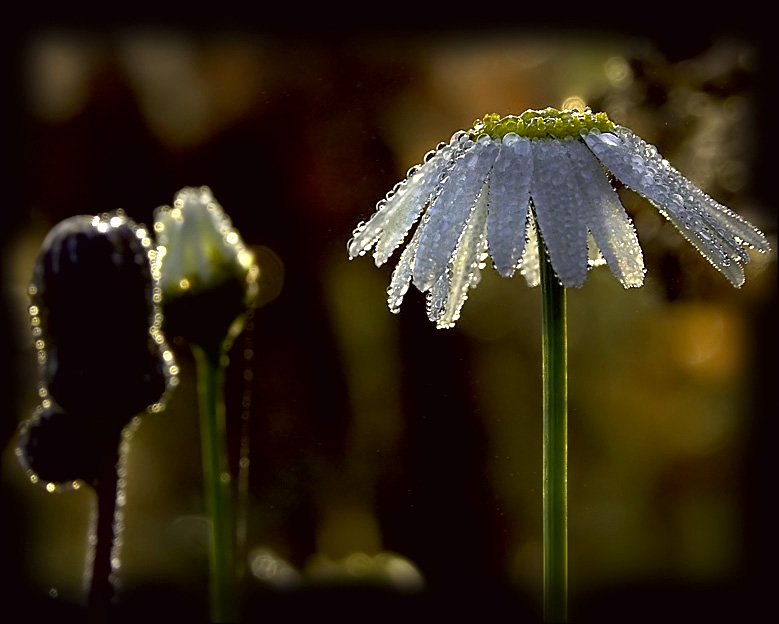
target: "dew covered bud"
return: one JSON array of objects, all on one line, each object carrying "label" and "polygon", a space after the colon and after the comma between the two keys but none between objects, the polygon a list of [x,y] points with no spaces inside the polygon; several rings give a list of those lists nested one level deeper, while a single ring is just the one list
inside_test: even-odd
[{"label": "dew covered bud", "polygon": [[164,206],[155,211],[155,229],[161,266],[161,286],[166,333],[183,338],[202,347],[214,356],[219,353],[225,340],[248,307],[255,303],[258,291],[258,268],[253,254],[247,249],[238,233],[207,187],[182,189],[176,196],[172,207]]},{"label": "dew covered bud", "polygon": [[105,439],[116,440],[117,431],[102,430],[104,426],[111,426],[111,422],[97,421],[67,413],[56,406],[51,406],[40,409],[24,426],[20,435],[18,448],[22,451],[23,464],[42,481],[60,484],[81,480],[90,483],[96,479],[105,464],[116,454],[115,445],[101,443]]},{"label": "dew covered bud", "polygon": [[159,332],[159,317],[154,299],[156,287],[150,255],[150,240],[145,229],[132,222],[120,211],[101,216],[75,216],[61,222],[50,231],[43,243],[37,259],[30,289],[33,332],[37,339],[42,384],[53,398],[66,412],[83,416],[114,419],[122,427],[135,415],[160,401],[167,387],[167,363],[162,357],[162,336]]}]

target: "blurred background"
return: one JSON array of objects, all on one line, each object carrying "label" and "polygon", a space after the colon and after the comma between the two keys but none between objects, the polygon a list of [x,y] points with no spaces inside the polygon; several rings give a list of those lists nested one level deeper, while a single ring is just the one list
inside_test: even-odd
[{"label": "blurred background", "polygon": [[[539,617],[542,577],[540,292],[487,269],[454,330],[438,330],[426,319],[424,297],[410,289],[400,315],[389,314],[385,298],[393,263],[376,270],[370,257],[347,261],[346,244],[354,227],[427,151],[486,113],[518,114],[529,108],[590,106],[642,136],[701,188],[764,230],[776,250],[776,212],[769,145],[776,131],[761,119],[775,85],[766,39],[734,24],[688,32],[581,28],[539,29],[278,29],[219,19],[191,24],[28,22],[10,37],[8,58],[10,163],[3,231],[3,350],[2,483],[4,612],[64,612],[83,606],[93,494],[87,487],[52,495],[29,481],[14,455],[17,427],[37,406],[35,349],[29,329],[26,289],[39,246],[49,228],[68,216],[121,209],[143,224],[183,186],[208,185],[248,244],[270,248],[284,264],[282,293],[255,313],[250,331],[237,339],[231,352],[227,402],[235,474],[241,436],[250,440],[246,499],[245,600],[247,619],[270,611],[292,615],[315,603],[365,617],[400,604],[400,612],[512,608],[519,619]],[[644,199],[622,188],[619,193],[637,228],[648,271],[644,288],[625,291],[606,268],[592,270],[583,288],[569,292],[569,515],[571,616],[578,619],[753,615],[761,608],[774,551],[768,499],[775,491],[771,441],[775,432],[776,332],[776,254],[751,254],[745,286],[737,292]],[[118,602],[122,614],[169,612],[201,620],[207,613],[206,525],[192,357],[178,345],[181,381],[163,413],[144,416],[128,452]],[[94,323],[109,343],[113,320],[96,315]]]}]

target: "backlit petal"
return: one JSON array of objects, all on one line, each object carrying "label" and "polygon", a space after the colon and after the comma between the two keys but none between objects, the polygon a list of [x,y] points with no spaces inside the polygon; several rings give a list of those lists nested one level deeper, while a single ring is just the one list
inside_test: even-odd
[{"label": "backlit petal", "polygon": [[575,142],[570,145],[568,153],[575,171],[581,183],[581,188],[587,199],[586,224],[603,256],[614,274],[625,287],[634,287],[643,285],[644,273],[643,254],[634,228],[617,195],[606,177],[602,166],[586,145],[580,142]]},{"label": "backlit petal", "polygon": [[419,245],[413,270],[413,281],[419,290],[428,291],[444,271],[463,233],[468,217],[474,206],[484,183],[489,175],[498,153],[498,144],[488,137],[481,137],[479,141],[459,158],[449,172],[448,178],[443,184],[440,192],[432,202],[422,221]]},{"label": "backlit petal", "polygon": [[348,245],[350,259],[366,253],[375,244],[374,260],[377,266],[381,266],[403,240],[425,206],[434,196],[440,185],[441,176],[452,166],[456,157],[460,152],[459,146],[450,144],[444,147],[422,165],[414,170],[401,184],[394,194],[377,204],[378,210],[367,223],[360,224],[356,229]]},{"label": "backlit petal", "polygon": [[497,270],[504,277],[511,277],[518,264],[524,250],[526,239],[525,231],[530,198],[530,185],[533,163],[530,140],[509,132],[503,139],[500,153],[497,158],[490,177],[487,225],[487,233],[490,254]]},{"label": "backlit petal", "polygon": [[564,287],[580,286],[584,283],[587,273],[587,233],[586,218],[587,202],[568,151],[577,140],[570,138],[565,140],[538,139],[532,141],[533,164],[533,176],[531,184],[531,194],[540,231],[546,245],[554,271]]},{"label": "backlit petal", "polygon": [[715,268],[719,270],[737,287],[743,284],[744,274],[739,262],[748,262],[748,257],[741,247],[742,242],[768,252],[770,246],[762,233],[740,217],[721,206],[687,180],[660,155],[654,146],[648,144],[626,128],[617,127],[613,133],[600,133],[593,131],[582,135],[585,142],[607,168],[622,182],[654,203],[658,208]]},{"label": "backlit petal", "polygon": [[520,273],[524,276],[526,281],[530,287],[535,287],[539,285],[540,281],[540,269],[538,247],[537,227],[533,211],[529,211],[528,215],[526,231],[526,242],[520,263]]},{"label": "backlit petal", "polygon": [[428,316],[440,328],[452,327],[459,318],[461,309],[466,299],[469,288],[477,286],[481,276],[480,267],[486,256],[487,186],[489,185],[485,182],[459,243],[445,271],[431,288],[428,297]]}]

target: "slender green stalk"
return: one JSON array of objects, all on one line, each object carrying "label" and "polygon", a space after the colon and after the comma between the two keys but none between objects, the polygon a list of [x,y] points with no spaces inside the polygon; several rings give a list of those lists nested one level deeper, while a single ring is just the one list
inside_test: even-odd
[{"label": "slender green stalk", "polygon": [[568,565],[567,542],[567,347],[566,324],[566,295],[553,270],[543,241],[539,234],[539,255],[541,264],[542,316],[543,389],[543,539],[544,563],[544,619],[548,622],[567,622]]},{"label": "slender green stalk", "polygon": [[209,554],[210,564],[210,597],[212,622],[236,621],[235,538],[233,516],[233,499],[227,452],[224,388],[225,369],[219,364],[219,357],[193,344],[192,349],[196,359],[201,429],[201,440],[205,496],[212,529]]}]

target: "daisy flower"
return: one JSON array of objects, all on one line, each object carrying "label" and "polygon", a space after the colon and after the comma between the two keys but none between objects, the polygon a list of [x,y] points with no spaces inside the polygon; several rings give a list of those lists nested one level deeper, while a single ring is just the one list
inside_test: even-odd
[{"label": "daisy flower", "polygon": [[547,108],[502,118],[494,114],[487,115],[467,131],[459,131],[425,156],[424,163],[413,168],[377,206],[377,212],[366,222],[358,225],[348,245],[350,260],[373,249],[376,266],[384,264],[405,239],[414,224],[419,222],[394,271],[388,291],[390,311],[397,313],[411,282],[427,296],[428,317],[442,328],[454,326],[469,290],[477,285],[488,255],[501,276],[510,277],[518,267],[531,287],[539,283],[538,237],[540,233],[557,280],[565,288],[582,286],[590,267],[606,263],[625,288],[642,286],[645,272],[642,251],[633,225],[611,183],[612,177],[649,200],[735,288],[744,284],[743,264],[750,262],[745,247],[768,253],[770,246],[765,236],[754,226],[697,188],[664,159],[655,148],[629,130],[610,121],[605,113]]},{"label": "daisy flower", "polygon": [[388,291],[390,311],[397,312],[411,283],[427,295],[427,316],[441,328],[454,326],[469,290],[477,285],[488,256],[501,276],[511,277],[518,267],[531,286],[542,285],[543,477],[543,504],[544,616],[546,621],[567,621],[568,568],[567,505],[567,371],[566,288],[582,286],[590,267],[606,264],[625,288],[642,286],[645,272],[642,251],[634,228],[611,183],[612,177],[647,198],[736,288],[744,284],[743,264],[750,262],[745,247],[767,252],[771,249],[766,237],[748,222],[701,191],[669,164],[656,150],[625,127],[613,124],[603,112],[545,109],[502,118],[492,113],[475,122],[473,129],[458,132],[431,152],[380,202],[372,219],[357,226],[348,245],[350,260],[373,249],[376,266],[384,264],[405,239],[414,224],[419,222],[394,271]]}]

